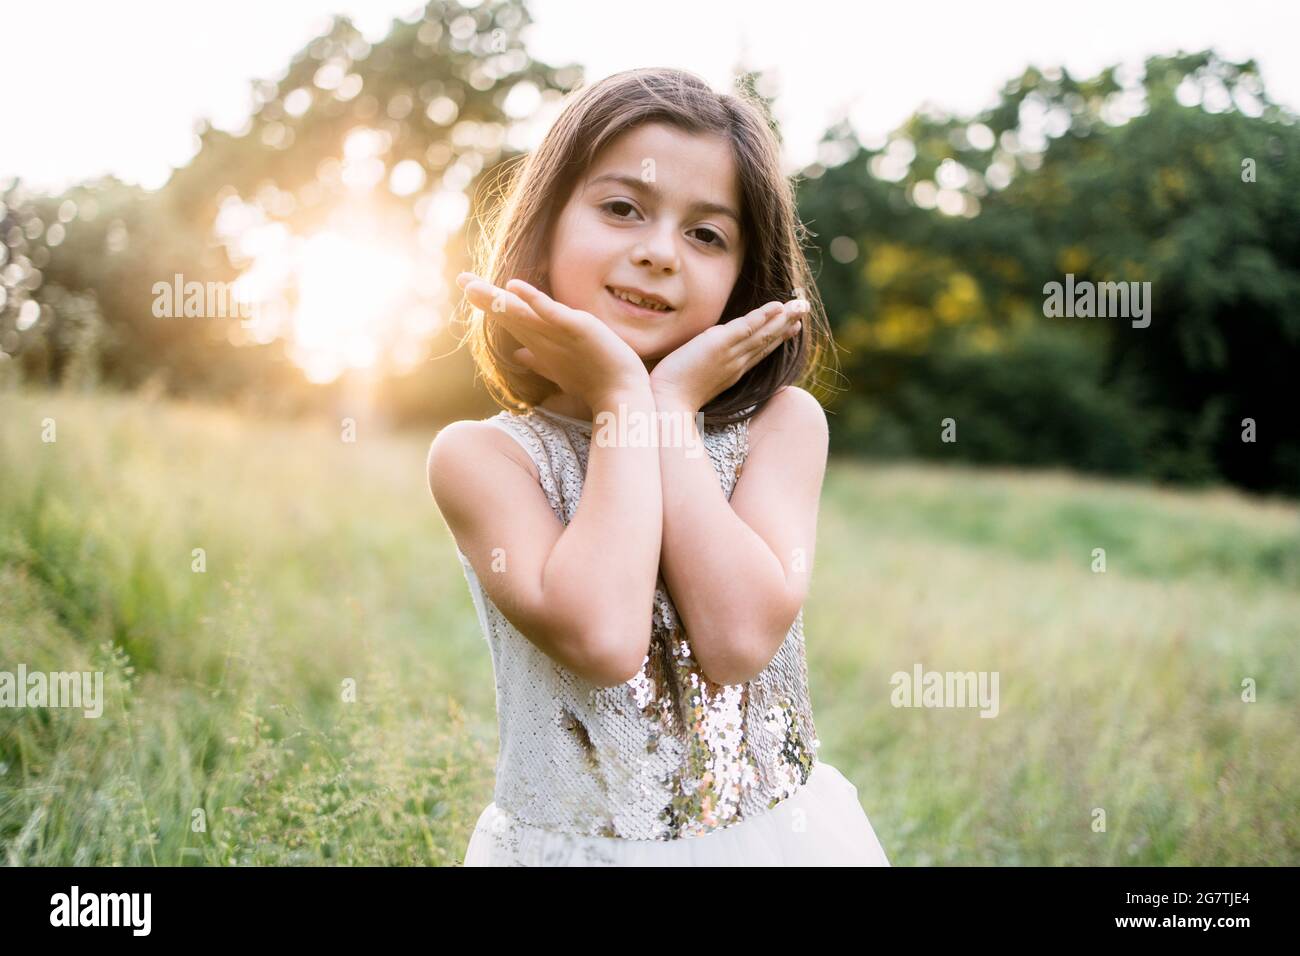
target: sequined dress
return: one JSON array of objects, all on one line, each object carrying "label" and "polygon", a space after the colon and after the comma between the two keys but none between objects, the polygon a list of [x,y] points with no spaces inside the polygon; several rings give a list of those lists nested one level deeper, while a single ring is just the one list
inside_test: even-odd
[{"label": "sequined dress", "polygon": [[[613,688],[595,685],[554,661],[516,629],[486,595],[469,560],[458,550],[482,632],[491,650],[497,701],[499,751],[493,800],[479,817],[465,854],[465,865],[890,865],[858,800],[856,787],[834,767],[820,760],[808,688],[801,609],[774,658],[756,678],[739,686],[714,684],[701,672],[661,577],[656,586],[649,651],[637,676]],[[523,414],[504,411],[486,420],[513,437],[531,457],[552,510],[566,526],[576,511],[587,466],[592,423],[538,407]],[[748,420],[703,429],[704,447],[729,500],[748,451]]]}]

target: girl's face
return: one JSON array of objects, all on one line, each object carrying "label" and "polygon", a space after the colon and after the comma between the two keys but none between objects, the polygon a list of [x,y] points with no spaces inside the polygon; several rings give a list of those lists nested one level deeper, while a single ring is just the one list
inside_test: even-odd
[{"label": "girl's face", "polygon": [[[692,134],[663,123],[649,123],[625,132],[609,144],[576,187],[556,222],[548,262],[550,294],[561,303],[591,313],[606,323],[652,367],[658,360],[718,322],[738,278],[744,257],[739,189],[730,144],[719,135]],[[663,300],[672,310],[646,313],[617,299],[610,289],[633,290]]]}]

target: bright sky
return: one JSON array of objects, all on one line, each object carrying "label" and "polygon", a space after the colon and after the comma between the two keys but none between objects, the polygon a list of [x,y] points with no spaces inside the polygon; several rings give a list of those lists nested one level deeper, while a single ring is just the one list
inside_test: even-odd
[{"label": "bright sky", "polygon": [[[1273,98],[1300,110],[1300,58],[1294,54],[1300,31],[1300,6],[1291,0],[1180,0],[1176,3],[1105,0],[1051,4],[1045,0],[1000,0],[982,5],[966,2],[847,3],[842,0],[616,0],[531,0],[534,24],[527,39],[532,56],[552,64],[581,63],[589,81],[638,65],[690,68],[720,88],[738,63],[779,74],[777,113],[783,124],[790,170],[815,158],[815,142],[839,113],[847,107],[860,134],[878,136],[891,130],[925,100],[960,114],[990,105],[999,86],[1029,63],[1064,66],[1077,75],[1090,75],[1107,64],[1211,46],[1230,59],[1256,58]],[[205,116],[220,128],[235,129],[250,110],[249,80],[278,78],[293,54],[321,32],[332,13],[348,14],[372,43],[384,37],[394,17],[408,15],[423,5],[397,0],[226,0],[220,3],[132,0],[125,3],[0,0],[4,8],[4,55],[8,85],[0,131],[0,178],[18,175],[34,186],[54,188],[107,172],[154,189],[193,154],[193,123]]]}]

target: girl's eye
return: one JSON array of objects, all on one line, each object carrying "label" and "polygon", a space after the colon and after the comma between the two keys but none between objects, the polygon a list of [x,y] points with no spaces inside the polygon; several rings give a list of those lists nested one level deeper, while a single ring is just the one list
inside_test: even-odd
[{"label": "girl's eye", "polygon": [[[635,208],[628,202],[620,200],[615,200],[602,204],[601,208],[603,209],[612,210],[616,206],[622,206],[631,209]],[[620,216],[618,218],[624,218],[626,217]]]},{"label": "girl's eye", "polygon": [[702,232],[713,237],[717,241],[709,241],[709,245],[725,246],[725,243],[720,235],[713,230],[705,227],[701,227],[692,231],[697,232]]},{"label": "girl's eye", "polygon": [[[725,242],[720,234],[713,230],[705,227],[699,227],[692,232],[701,232],[712,238],[706,241],[707,245],[725,248]],[[613,200],[601,204],[600,209],[609,211],[618,218],[628,218],[613,211],[615,207],[623,207],[635,211],[635,207],[631,203],[621,200]]]}]

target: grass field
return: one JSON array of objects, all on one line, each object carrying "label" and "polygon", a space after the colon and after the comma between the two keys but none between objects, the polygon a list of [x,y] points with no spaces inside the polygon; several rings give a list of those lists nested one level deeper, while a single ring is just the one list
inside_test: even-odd
[{"label": "grass field", "polygon": [[[118,396],[14,393],[0,396],[0,671],[104,670],[107,705],[97,720],[68,709],[0,709],[0,854],[9,865],[456,864],[492,786],[496,732],[491,664],[451,542],[424,484],[429,433],[341,440],[337,428],[246,421],[234,413]],[[1180,493],[1059,475],[834,462],[823,495],[816,569],[804,620],[821,757],[848,775],[894,865],[995,864],[1300,864],[1300,507],[1222,492]],[[974,709],[894,708],[890,675],[916,666],[939,671],[998,671],[1001,711],[987,720]],[[1093,548],[1106,549],[1106,573],[1093,572]],[[42,442],[44,420],[54,419],[56,442]],[[1254,680],[1257,700],[1243,702],[1243,680]],[[199,547],[207,570],[193,570]]]}]

